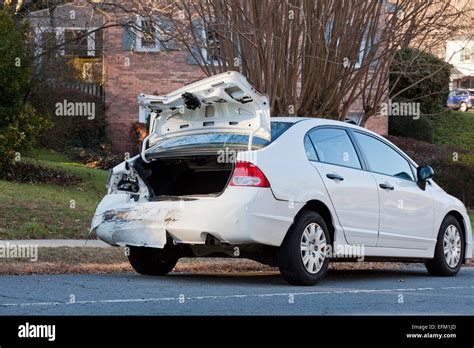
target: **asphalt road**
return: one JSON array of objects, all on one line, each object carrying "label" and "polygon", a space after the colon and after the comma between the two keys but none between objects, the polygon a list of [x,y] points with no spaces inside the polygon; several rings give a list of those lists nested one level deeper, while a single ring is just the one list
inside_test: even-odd
[{"label": "asphalt road", "polygon": [[474,268],[465,267],[456,277],[442,278],[429,276],[423,268],[393,271],[350,271],[332,270],[320,284],[312,287],[296,287],[288,285],[276,273],[238,276],[174,274],[162,278],[146,277],[135,274],[95,275],[56,275],[0,276],[0,315],[188,315],[322,315],[326,314],[341,315],[370,314],[474,314]]}]

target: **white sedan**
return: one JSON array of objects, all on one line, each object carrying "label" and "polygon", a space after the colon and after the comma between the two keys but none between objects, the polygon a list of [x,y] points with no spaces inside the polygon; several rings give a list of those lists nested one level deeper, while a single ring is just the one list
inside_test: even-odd
[{"label": "white sedan", "polygon": [[309,285],[317,283],[324,276],[330,260],[357,261],[416,261],[425,263],[430,274],[441,276],[455,275],[466,260],[472,258],[472,230],[467,212],[462,202],[443,191],[432,179],[433,171],[430,167],[420,167],[392,143],[369,130],[347,123],[315,118],[277,117],[270,119],[268,98],[256,91],[243,76],[235,72],[229,72],[199,81],[164,96],[142,95],[138,98],[142,114],[150,117],[150,135],[146,138],[141,154],[111,169],[108,184],[108,192],[99,205],[92,221],[92,228],[102,240],[112,245],[128,246],[130,263],[137,272],[147,275],[165,275],[173,269],[180,257],[242,257],[279,267],[282,275],[290,284]]}]

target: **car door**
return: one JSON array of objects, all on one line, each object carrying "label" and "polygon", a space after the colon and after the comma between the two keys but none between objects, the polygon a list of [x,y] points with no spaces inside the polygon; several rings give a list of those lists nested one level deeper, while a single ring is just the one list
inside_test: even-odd
[{"label": "car door", "polygon": [[379,192],[380,202],[380,223],[377,247],[391,247],[411,249],[427,249],[432,242],[429,238],[432,236],[434,220],[434,204],[429,185],[426,190],[422,190],[417,184],[416,179],[411,166],[406,158],[392,146],[370,134],[354,131],[354,137],[361,150],[368,169],[376,180]]},{"label": "car door", "polygon": [[357,154],[348,132],[342,127],[320,127],[315,128],[308,133],[305,143],[311,142],[315,150],[311,163],[316,168],[324,183],[348,243],[353,244],[361,244],[367,246],[375,246],[377,241],[379,212],[379,207],[377,187],[374,179],[371,174],[363,170],[361,162]]}]

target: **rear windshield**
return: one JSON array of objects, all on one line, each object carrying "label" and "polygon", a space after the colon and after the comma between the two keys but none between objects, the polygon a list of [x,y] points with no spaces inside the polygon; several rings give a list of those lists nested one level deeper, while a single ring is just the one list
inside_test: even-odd
[{"label": "rear windshield", "polygon": [[[248,147],[249,137],[250,136],[230,133],[207,133],[203,134],[186,135],[165,139],[153,145],[153,151],[162,151],[168,149],[183,149],[189,147],[213,147],[217,148],[234,147]],[[288,122],[271,122],[271,141],[266,140],[258,137],[253,137],[252,144],[253,149],[258,149],[267,146],[278,138],[295,123]]]}]

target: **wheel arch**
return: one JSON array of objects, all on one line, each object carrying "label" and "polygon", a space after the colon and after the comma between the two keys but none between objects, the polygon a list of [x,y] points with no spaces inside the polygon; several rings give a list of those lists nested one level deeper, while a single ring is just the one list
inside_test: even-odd
[{"label": "wheel arch", "polygon": [[469,220],[466,220],[467,216],[464,215],[459,211],[455,209],[451,209],[450,211],[446,213],[442,221],[448,216],[453,216],[458,222],[461,228],[464,238],[464,245],[465,253],[463,259],[464,264],[468,259],[472,259],[472,242],[471,229]]},{"label": "wheel arch", "polygon": [[333,219],[331,212],[325,203],[321,201],[317,200],[310,200],[301,208],[295,216],[294,220],[295,222],[298,217],[303,211],[308,210],[313,211],[321,215],[327,225],[332,243],[334,242],[335,232],[335,227]]},{"label": "wheel arch", "polygon": [[447,216],[452,216],[459,222],[464,238],[464,246],[466,249],[468,239],[466,226],[465,223],[464,218],[461,213],[455,210],[452,210],[448,212],[443,219],[443,221],[445,220]]}]

